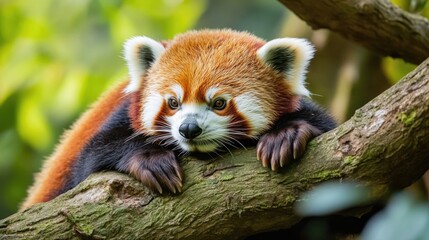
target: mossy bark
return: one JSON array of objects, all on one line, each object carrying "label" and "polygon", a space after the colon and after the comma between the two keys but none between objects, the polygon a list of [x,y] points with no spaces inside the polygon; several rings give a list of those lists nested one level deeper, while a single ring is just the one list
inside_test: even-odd
[{"label": "mossy bark", "polygon": [[323,135],[312,141],[304,157],[279,172],[273,172],[263,167],[256,159],[254,149],[234,151],[231,155],[210,161],[205,161],[189,158],[183,159],[182,163],[186,176],[183,192],[177,195],[160,196],[151,193],[137,181],[120,173],[108,172],[95,174],[74,189],[47,203],[39,204],[0,221],[0,239],[39,239],[44,238],[67,239],[133,239],[137,238],[160,239],[238,239],[260,232],[289,227],[299,221],[301,217],[294,213],[294,204],[299,201],[302,193],[312,188],[321,182],[331,180],[353,180],[370,187],[373,191],[374,198],[380,197],[392,188],[402,188],[419,179],[428,168],[429,142],[429,59],[398,83],[357,111],[351,119],[334,130]]},{"label": "mossy bark", "polygon": [[375,1],[363,0],[358,1],[350,0],[320,0],[316,1],[300,0],[278,0],[311,26],[314,29],[326,28],[338,33],[347,39],[352,40],[374,51],[387,56],[398,57],[415,64],[419,64],[429,56],[429,20],[421,16],[406,12],[395,6],[388,0],[379,0]]}]

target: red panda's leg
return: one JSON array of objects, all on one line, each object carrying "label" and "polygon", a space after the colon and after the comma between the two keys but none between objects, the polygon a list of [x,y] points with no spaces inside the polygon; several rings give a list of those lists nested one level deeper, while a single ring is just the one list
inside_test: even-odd
[{"label": "red panda's leg", "polygon": [[270,167],[273,171],[284,166],[292,160],[300,158],[304,153],[307,144],[310,140],[319,135],[336,127],[335,121],[321,108],[308,100],[302,99],[300,102],[300,108],[297,112],[286,114],[279,119],[270,130],[261,136],[257,145],[257,158],[261,160],[264,167]]},{"label": "red panda's leg", "polygon": [[145,138],[141,137],[131,140],[124,138],[117,138],[113,139],[108,136],[107,143],[103,142],[106,136],[98,135],[94,140],[94,144],[90,144],[77,161],[77,165],[74,167],[71,180],[66,191],[74,187],[88,177],[92,173],[104,170],[114,170],[129,174],[141,182],[152,191],[160,193],[166,192],[170,192],[174,193],[181,192],[182,187],[183,173],[175,154],[173,151],[154,144],[147,143]]},{"label": "red panda's leg", "polygon": [[321,131],[312,126],[306,122],[301,120],[302,121],[288,121],[289,125],[275,131],[270,131],[263,135],[260,139],[257,146],[257,156],[259,160],[261,160],[264,167],[270,167],[273,171],[288,164],[289,162],[302,156],[305,150],[307,143],[313,138],[321,134]]},{"label": "red panda's leg", "polygon": [[169,191],[174,193],[181,192],[182,188],[183,171],[179,165],[175,155],[173,151],[160,148],[153,148],[136,152],[129,160],[127,166],[127,171],[133,176],[154,192],[163,193],[163,189],[167,188]]}]

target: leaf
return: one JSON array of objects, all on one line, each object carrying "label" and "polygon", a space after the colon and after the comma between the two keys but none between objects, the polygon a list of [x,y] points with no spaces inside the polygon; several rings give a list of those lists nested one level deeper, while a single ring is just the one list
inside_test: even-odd
[{"label": "leaf", "polygon": [[302,198],[304,200],[297,202],[296,209],[297,213],[303,216],[320,216],[334,213],[351,207],[355,207],[363,204],[369,202],[370,198],[368,189],[355,183],[348,182],[344,183],[334,182],[328,182],[320,185],[314,189],[306,193]]},{"label": "leaf", "polygon": [[372,218],[370,220],[362,233],[361,238],[365,240],[388,239],[406,239],[413,240],[411,239],[420,240],[429,239],[429,204],[426,202],[419,202],[408,194],[404,193],[401,193],[394,196],[389,202],[386,208]]}]

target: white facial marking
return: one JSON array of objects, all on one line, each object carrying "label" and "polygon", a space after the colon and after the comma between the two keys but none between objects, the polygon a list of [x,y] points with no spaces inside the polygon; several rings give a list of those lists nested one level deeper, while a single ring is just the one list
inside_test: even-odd
[{"label": "white facial marking", "polygon": [[212,100],[213,100],[214,97],[216,93],[219,89],[215,87],[210,87],[207,91],[205,97],[206,101],[209,102]]},{"label": "white facial marking", "polygon": [[181,101],[183,100],[184,92],[181,86],[177,84],[176,84],[171,87],[172,91],[176,94],[177,99]]},{"label": "white facial marking", "polygon": [[313,57],[315,50],[312,44],[305,39],[295,38],[283,38],[279,39],[275,39],[268,42],[264,45],[257,51],[257,55],[264,61],[266,61],[267,54],[271,49],[280,48],[285,48],[289,49],[294,52],[294,57],[293,66],[289,72],[285,74],[287,79],[291,86],[294,93],[305,96],[309,96],[310,92],[306,89],[305,84],[305,80],[308,66],[310,61]]},{"label": "white facial marking", "polygon": [[[213,151],[220,146],[219,141],[227,136],[228,132],[228,125],[230,121],[230,117],[224,116],[220,116],[210,110],[206,104],[182,104],[179,111],[178,111],[172,116],[166,118],[171,127],[171,133],[174,139],[175,139],[184,151],[192,151],[209,152]],[[180,124],[188,117],[194,117],[202,131],[201,135],[198,136],[190,141],[184,138],[179,132]]]},{"label": "white facial marking", "polygon": [[154,124],[155,120],[159,113],[163,104],[164,99],[161,95],[156,93],[153,93],[148,96],[143,104],[143,108],[142,119],[144,128],[148,130],[151,130]]},{"label": "white facial marking", "polygon": [[247,121],[250,125],[251,130],[250,135],[255,136],[259,134],[268,128],[268,120],[265,116],[266,113],[264,112],[262,107],[258,103],[258,99],[250,93],[246,93],[238,96],[234,99],[237,107],[238,111],[244,115]]}]

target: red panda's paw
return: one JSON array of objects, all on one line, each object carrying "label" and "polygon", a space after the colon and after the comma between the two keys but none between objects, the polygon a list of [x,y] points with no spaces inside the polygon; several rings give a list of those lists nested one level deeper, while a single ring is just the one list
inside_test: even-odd
[{"label": "red panda's paw", "polygon": [[311,139],[321,134],[321,131],[316,128],[305,121],[289,121],[284,128],[269,131],[263,135],[261,137],[257,145],[257,157],[262,163],[263,167],[269,167],[274,171],[281,167],[283,167],[291,161],[299,158],[303,155],[307,144]]},{"label": "red panda's paw", "polygon": [[162,149],[151,149],[153,150],[141,152],[136,154],[130,159],[128,167],[129,172],[151,190],[161,194],[166,190],[173,193],[181,192],[182,188],[183,172],[173,151]]}]

